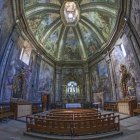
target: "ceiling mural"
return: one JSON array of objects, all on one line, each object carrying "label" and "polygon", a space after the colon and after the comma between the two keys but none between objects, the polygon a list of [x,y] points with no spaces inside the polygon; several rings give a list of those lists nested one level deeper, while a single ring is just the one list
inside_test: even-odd
[{"label": "ceiling mural", "polygon": [[76,36],[72,27],[70,27],[67,34],[66,39],[64,42],[64,54],[63,52],[64,56],[63,54],[63,60],[70,60],[68,61],[73,60],[81,60],[82,58],[79,48],[80,45],[78,40]]},{"label": "ceiling mural", "polygon": [[45,51],[49,54],[56,60],[70,61],[70,60],[74,61],[79,60],[87,60],[94,55],[108,42],[115,27],[117,21],[119,9],[120,4],[121,0],[24,0],[24,6],[25,16],[27,20],[28,25],[33,35],[41,46],[43,47]]}]

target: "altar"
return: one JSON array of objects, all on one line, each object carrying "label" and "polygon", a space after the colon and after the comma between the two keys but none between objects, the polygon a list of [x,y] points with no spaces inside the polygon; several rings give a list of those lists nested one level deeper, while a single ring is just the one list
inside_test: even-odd
[{"label": "altar", "polygon": [[66,103],[66,107],[67,109],[74,108],[81,108],[81,104],[79,103]]}]

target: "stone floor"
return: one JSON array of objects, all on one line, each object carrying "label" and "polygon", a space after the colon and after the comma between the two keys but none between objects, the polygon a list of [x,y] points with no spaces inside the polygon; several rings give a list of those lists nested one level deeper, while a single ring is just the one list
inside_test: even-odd
[{"label": "stone floor", "polygon": [[[10,120],[6,122],[0,122],[0,140],[41,140],[43,139],[33,137],[25,136],[24,137],[23,133],[26,129],[26,125],[24,121],[24,118],[22,118],[23,121]],[[123,135],[116,136],[102,139],[103,140],[140,140],[140,116],[137,116],[129,118],[125,115],[122,115],[121,113],[121,118],[122,118],[120,122],[121,126],[121,130],[123,131]]]}]

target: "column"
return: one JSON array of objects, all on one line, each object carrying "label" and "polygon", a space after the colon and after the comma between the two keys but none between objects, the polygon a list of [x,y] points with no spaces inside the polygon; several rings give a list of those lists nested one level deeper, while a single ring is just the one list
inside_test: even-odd
[{"label": "column", "polygon": [[111,91],[112,89],[111,94],[111,100],[116,101],[117,100],[116,87],[114,73],[113,64],[112,63],[109,52],[108,53],[105,59],[106,59],[106,62],[108,66],[109,74],[111,85]]},{"label": "column", "polygon": [[85,78],[85,91],[86,97],[86,101],[89,102],[91,101],[90,94],[90,86],[89,79],[90,81],[89,74],[89,69],[87,63],[84,68]]},{"label": "column", "polygon": [[56,77],[55,81],[56,79],[55,84],[55,100],[54,98],[55,102],[60,102],[61,100],[61,93],[60,89],[61,91],[60,85],[61,87],[61,67],[57,66],[56,67],[56,75],[55,79]]}]

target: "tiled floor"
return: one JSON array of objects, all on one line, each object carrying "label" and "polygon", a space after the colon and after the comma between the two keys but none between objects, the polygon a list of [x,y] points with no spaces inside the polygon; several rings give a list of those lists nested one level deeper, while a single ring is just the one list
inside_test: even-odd
[{"label": "tiled floor", "polygon": [[[0,122],[0,140],[40,140],[42,139],[26,136],[24,136],[23,133],[26,129],[26,124],[23,122],[12,120],[11,120],[7,122]],[[126,118],[128,119],[122,119],[120,123],[121,125],[121,130],[123,131],[123,135],[116,136],[108,138],[104,138],[103,140],[140,140],[140,116],[135,116],[137,117]],[[122,117],[124,117],[123,115]]]}]

